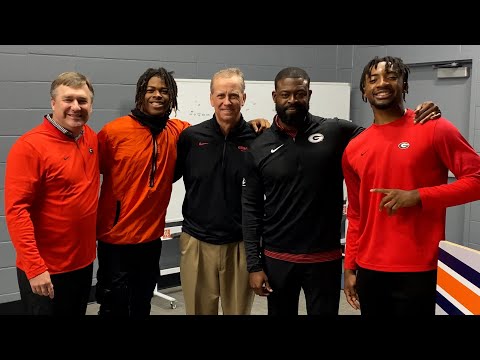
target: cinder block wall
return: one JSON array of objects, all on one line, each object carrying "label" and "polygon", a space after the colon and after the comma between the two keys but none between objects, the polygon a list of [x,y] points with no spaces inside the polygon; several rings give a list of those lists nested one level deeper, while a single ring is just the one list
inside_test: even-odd
[{"label": "cinder block wall", "polygon": [[[175,72],[175,78],[210,78],[214,72],[224,67],[237,66],[243,70],[247,80],[271,80],[273,90],[273,80],[278,71],[284,67],[292,65],[303,67],[308,71],[313,81],[346,81],[343,69],[337,69],[339,47],[332,45],[321,46],[317,45],[0,45],[0,196],[1,200],[0,207],[0,303],[10,302],[19,299],[15,265],[15,252],[9,237],[5,223],[3,198],[4,188],[5,158],[12,144],[19,136],[40,122],[44,114],[50,112],[49,86],[52,80],[61,72],[75,70],[90,76],[95,88],[94,112],[89,123],[97,132],[107,121],[129,112],[134,106],[135,86],[138,78],[146,68],[162,66]],[[345,58],[351,56],[351,49],[346,49]]]},{"label": "cinder block wall", "polygon": [[[310,74],[312,81],[341,82],[352,82],[351,109],[350,116],[353,121],[365,126],[371,117],[369,108],[360,103],[358,80],[364,65],[373,55],[387,55],[400,56],[408,63],[419,63],[468,59],[472,60],[472,80],[469,141],[480,150],[480,115],[476,108],[480,107],[478,70],[480,57],[480,46],[475,45],[275,45],[0,45],[0,196],[2,200],[0,204],[0,304],[19,299],[15,265],[15,254],[5,224],[3,199],[5,163],[6,155],[16,138],[40,122],[44,114],[50,112],[49,97],[49,87],[51,82],[60,72],[73,70],[81,72],[90,77],[95,87],[94,112],[89,124],[97,131],[109,120],[127,113],[134,106],[135,84],[140,74],[148,67],[162,66],[174,71],[177,78],[209,78],[218,69],[229,66],[238,66],[244,71],[246,79],[272,81],[279,70],[287,66],[301,66]],[[467,208],[465,220],[468,230],[465,234],[465,245],[480,249],[480,205],[475,203]]]}]

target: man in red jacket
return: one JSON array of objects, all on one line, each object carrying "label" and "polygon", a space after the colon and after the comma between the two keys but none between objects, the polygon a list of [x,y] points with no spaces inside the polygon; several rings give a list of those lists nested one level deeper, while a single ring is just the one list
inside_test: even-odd
[{"label": "man in red jacket", "polygon": [[[404,107],[405,96],[408,92],[408,80],[409,68],[400,58],[392,57],[375,58],[366,65],[362,74],[360,88],[364,101],[368,101],[373,111],[374,123],[349,143],[344,151],[342,162],[348,197],[346,250],[345,254],[344,291],[349,304],[366,316],[430,316],[435,314],[437,256],[439,241],[445,239],[446,208],[480,199],[480,157],[454,125],[444,118],[429,122],[420,127],[414,125],[414,111]],[[457,179],[454,183],[447,184],[449,169]]]},{"label": "man in red jacket", "polygon": [[19,138],[12,147],[7,158],[5,180],[5,207],[8,230],[17,255],[16,264],[21,300],[27,313],[33,315],[85,315],[92,281],[93,264],[96,254],[96,241],[95,228],[100,176],[99,171],[97,137],[94,131],[86,125],[92,112],[94,92],[91,82],[82,74],[75,72],[61,73],[52,83],[50,92],[52,113],[45,115],[42,123]]}]

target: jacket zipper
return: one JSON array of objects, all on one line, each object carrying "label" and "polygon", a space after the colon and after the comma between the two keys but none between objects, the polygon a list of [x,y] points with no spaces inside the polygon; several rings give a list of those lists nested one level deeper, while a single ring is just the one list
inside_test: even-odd
[{"label": "jacket zipper", "polygon": [[155,137],[152,133],[152,146],[153,144],[152,153],[152,157],[151,170],[149,178],[149,185],[151,188],[155,185],[154,184],[156,169],[156,163],[157,155],[158,147],[157,149],[156,135]]}]

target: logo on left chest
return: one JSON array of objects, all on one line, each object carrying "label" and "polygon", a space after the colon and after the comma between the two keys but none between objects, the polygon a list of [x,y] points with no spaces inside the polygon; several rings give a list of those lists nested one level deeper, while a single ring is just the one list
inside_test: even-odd
[{"label": "logo on left chest", "polygon": [[324,140],[324,135],[320,133],[317,133],[313,134],[308,137],[308,141],[312,143],[316,143],[320,142]]}]

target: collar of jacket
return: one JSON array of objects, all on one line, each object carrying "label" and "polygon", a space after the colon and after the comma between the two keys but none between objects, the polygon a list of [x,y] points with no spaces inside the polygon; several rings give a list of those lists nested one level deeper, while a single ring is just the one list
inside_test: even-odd
[{"label": "collar of jacket", "polygon": [[[238,134],[242,132],[245,126],[248,126],[242,115],[241,116],[238,122],[234,128],[230,131],[229,136]],[[216,118],[215,113],[210,121],[210,122],[216,131],[223,136],[223,134]]]}]

